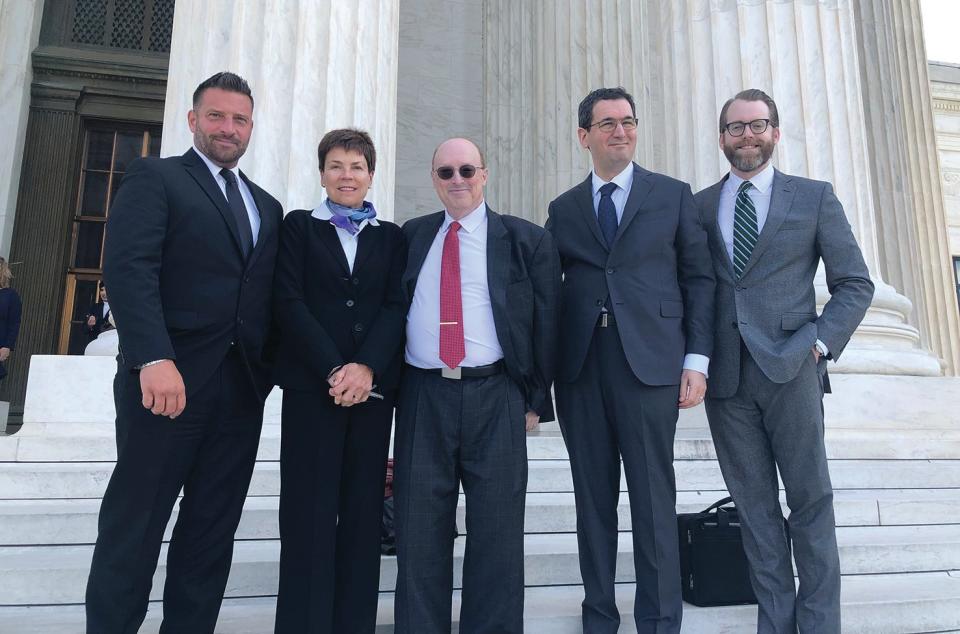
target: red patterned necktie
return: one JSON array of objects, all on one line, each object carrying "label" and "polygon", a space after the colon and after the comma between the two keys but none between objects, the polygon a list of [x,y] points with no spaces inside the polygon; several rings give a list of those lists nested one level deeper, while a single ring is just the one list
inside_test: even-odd
[{"label": "red patterned necktie", "polygon": [[465,350],[462,307],[460,268],[460,256],[458,232],[462,225],[455,221],[450,224],[444,240],[441,265],[440,292],[440,318],[439,357],[448,368],[456,368],[465,357]]}]

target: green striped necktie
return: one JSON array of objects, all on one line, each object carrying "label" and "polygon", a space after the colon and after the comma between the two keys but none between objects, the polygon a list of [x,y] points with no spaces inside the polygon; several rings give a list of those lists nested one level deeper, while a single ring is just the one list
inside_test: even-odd
[{"label": "green striped necktie", "polygon": [[735,204],[733,243],[733,260],[735,272],[737,277],[741,276],[758,239],[758,223],[756,211],[753,201],[748,195],[748,191],[752,186],[751,181],[745,181],[739,186]]}]

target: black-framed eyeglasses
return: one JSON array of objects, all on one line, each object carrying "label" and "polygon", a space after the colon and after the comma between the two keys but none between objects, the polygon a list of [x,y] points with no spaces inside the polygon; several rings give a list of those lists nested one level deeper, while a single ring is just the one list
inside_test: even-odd
[{"label": "black-framed eyeglasses", "polygon": [[638,125],[638,120],[633,117],[628,117],[620,120],[609,118],[588,125],[586,129],[593,127],[596,127],[603,132],[608,133],[613,132],[619,124],[626,131],[631,131],[636,129]]},{"label": "black-framed eyeglasses", "polygon": [[730,122],[725,125],[726,132],[732,136],[738,137],[743,135],[748,125],[753,134],[762,134],[766,130],[770,123],[770,119],[757,119],[747,122]]},{"label": "black-framed eyeglasses", "polygon": [[442,166],[435,169],[434,171],[438,178],[442,180],[448,180],[453,178],[455,172],[458,172],[463,179],[470,179],[480,170],[485,167],[466,164],[456,168],[449,166]]}]

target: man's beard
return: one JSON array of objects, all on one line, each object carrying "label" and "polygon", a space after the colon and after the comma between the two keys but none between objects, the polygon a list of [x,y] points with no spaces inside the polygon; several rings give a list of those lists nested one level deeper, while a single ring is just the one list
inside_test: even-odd
[{"label": "man's beard", "polygon": [[208,157],[216,163],[223,165],[230,165],[235,164],[244,153],[246,148],[245,146],[240,144],[239,139],[235,146],[225,148],[214,143],[216,139],[224,139],[224,137],[212,137],[199,133],[195,135],[200,150]]},{"label": "man's beard", "polygon": [[740,172],[751,172],[765,164],[769,161],[773,154],[774,146],[772,142],[761,139],[756,142],[759,147],[759,153],[750,157],[737,153],[733,147],[724,143],[723,150],[725,155],[729,162]]}]

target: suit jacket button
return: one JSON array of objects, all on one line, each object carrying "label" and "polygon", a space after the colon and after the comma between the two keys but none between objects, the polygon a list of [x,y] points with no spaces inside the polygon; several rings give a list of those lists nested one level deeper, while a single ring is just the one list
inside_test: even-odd
[{"label": "suit jacket button", "polygon": [[359,285],[360,282],[359,279],[354,277],[351,281],[354,286]]},{"label": "suit jacket button", "polygon": [[597,299],[596,302],[596,306],[598,306],[598,307],[603,305],[603,300],[601,299]]},{"label": "suit jacket button", "polygon": [[237,322],[238,322],[239,325],[243,325],[244,324],[244,320],[242,318],[238,318]]},{"label": "suit jacket button", "polygon": [[349,300],[346,300],[345,305],[348,307],[353,307],[355,302],[351,299],[347,299]]},{"label": "suit jacket button", "polygon": [[608,268],[606,272],[608,273],[606,274],[613,274],[615,273],[615,269],[611,268]]},{"label": "suit jacket button", "polygon": [[245,276],[243,281],[245,282],[243,283],[249,283],[250,279],[249,276]]},{"label": "suit jacket button", "polygon": [[363,327],[364,328],[362,323],[356,323],[353,328],[354,331],[358,333],[363,331]]}]

